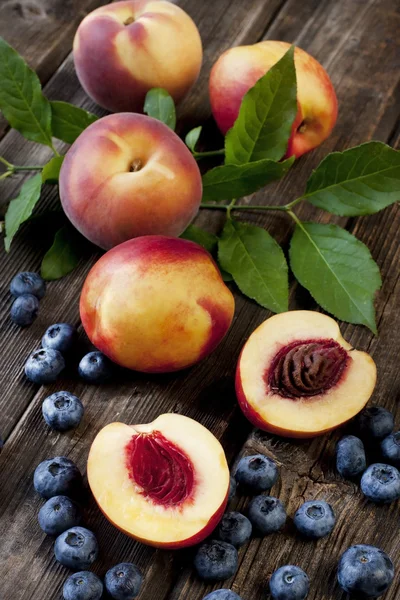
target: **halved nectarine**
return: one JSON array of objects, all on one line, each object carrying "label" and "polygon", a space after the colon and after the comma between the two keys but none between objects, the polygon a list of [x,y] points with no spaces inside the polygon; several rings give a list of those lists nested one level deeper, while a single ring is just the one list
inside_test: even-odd
[{"label": "halved nectarine", "polygon": [[228,499],[230,475],[223,448],[215,436],[202,425],[187,417],[172,413],[159,416],[152,424],[130,426],[122,423],[112,423],[103,428],[95,438],[90,451],[87,470],[89,483],[94,496],[104,515],[119,529],[128,535],[148,545],[172,549],[197,544],[210,534],[220,521]]},{"label": "halved nectarine", "polygon": [[320,435],[349,420],[363,408],[372,394],[376,380],[376,367],[374,361],[367,353],[356,350],[342,338],[338,324],[330,317],[314,311],[293,311],[273,316],[260,325],[249,338],[240,355],[236,373],[236,391],[239,403],[245,415],[256,427],[282,436],[302,438]]}]

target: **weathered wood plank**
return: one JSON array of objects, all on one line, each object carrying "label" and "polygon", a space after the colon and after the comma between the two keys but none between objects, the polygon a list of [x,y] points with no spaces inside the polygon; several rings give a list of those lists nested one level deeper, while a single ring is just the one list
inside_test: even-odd
[{"label": "weathered wood plank", "polygon": [[[57,598],[66,572],[53,562],[50,542],[41,534],[36,525],[36,514],[41,503],[33,492],[29,475],[40,460],[50,455],[68,453],[84,469],[87,450],[97,430],[106,423],[116,419],[128,422],[146,421],[166,410],[183,412],[205,424],[222,440],[231,461],[248,434],[249,426],[236,408],[232,384],[234,366],[243,341],[268,312],[237,296],[237,311],[233,327],[227,338],[211,358],[188,372],[172,376],[152,377],[132,375],[114,385],[88,389],[73,379],[66,379],[50,389],[40,389],[28,407],[34,391],[18,406],[20,411],[28,406],[19,426],[14,430],[0,459],[0,471],[5,485],[0,485],[0,512],[8,528],[0,553],[7,575],[0,583],[0,596],[27,600],[34,597]],[[267,192],[271,200],[287,201],[301,192],[310,169],[328,150],[363,141],[375,132],[383,139],[393,130],[395,119],[390,98],[395,82],[388,76],[396,63],[389,41],[396,40],[397,23],[389,0],[378,2],[303,2],[301,7],[293,0],[280,12],[267,37],[295,40],[325,63],[333,75],[341,103],[341,118],[334,136],[319,150],[300,161],[286,181],[251,199],[252,203],[265,199]],[[285,500],[291,515],[303,499],[319,496],[333,502],[340,520],[333,534],[316,544],[298,541],[290,524],[284,534],[253,541],[241,553],[241,567],[232,585],[247,600],[266,596],[267,576],[279,563],[296,562],[306,568],[313,581],[310,599],[329,600],[343,598],[335,586],[334,571],[339,552],[356,540],[380,544],[395,557],[399,554],[394,531],[385,533],[385,524],[394,518],[396,507],[373,508],[361,499],[355,487],[340,480],[333,470],[333,448],[337,433],[319,440],[291,443],[254,432],[246,442],[245,452],[262,451],[274,455],[282,467],[282,480],[273,491]],[[398,355],[400,340],[391,338],[399,325],[398,307],[398,213],[394,208],[374,217],[355,221],[354,232],[369,244],[383,271],[385,285],[378,298],[381,336],[376,340],[363,328],[344,326],[343,330],[352,342],[365,348],[370,346],[382,375],[377,398],[390,407],[394,407],[398,386],[397,375],[389,370]],[[210,589],[195,579],[190,568],[191,552],[175,553],[155,552],[128,540],[109,525],[90,502],[86,521],[99,535],[100,545],[108,550],[98,567],[101,573],[117,560],[135,560],[146,572],[146,583],[141,597],[156,600],[200,599]],[[47,431],[40,414],[40,402],[49,392],[65,387],[82,395],[87,410],[84,422],[75,432],[61,436]],[[52,302],[42,310],[45,315],[64,314],[73,300],[83,274],[78,274],[51,286]],[[281,241],[286,241],[290,227],[283,217],[246,213],[245,219],[266,226]],[[311,307],[309,297],[293,287],[290,307]],[[38,264],[38,251],[31,259],[24,253],[22,241],[17,245],[17,264]],[[300,217],[328,220],[327,216],[305,206],[299,210]],[[371,74],[381,72],[383,62],[385,67],[378,94],[370,82]],[[199,94],[202,106],[190,108],[206,117],[203,86]],[[394,600],[399,590],[398,578],[387,598]],[[22,571],[27,581],[16,589],[15,580]],[[209,225],[215,217],[204,213],[199,220]],[[377,48],[374,43],[380,38],[385,39],[386,47]],[[189,114],[190,101],[182,107],[183,114]],[[35,337],[29,330],[27,334],[32,348]],[[61,304],[53,307],[55,292]],[[11,334],[7,352],[13,351]],[[352,39],[354,31],[360,38],[359,42]],[[6,404],[13,401],[10,389]],[[245,499],[239,499],[238,506],[245,505]]]},{"label": "weathered wood plank", "polygon": [[[42,82],[46,82],[55,71],[70,51],[73,38],[77,25],[86,14],[101,4],[105,4],[108,0],[3,0],[0,5],[0,35],[20,53],[28,63],[38,74]],[[0,115],[0,139],[6,130],[7,126],[6,121]]]}]

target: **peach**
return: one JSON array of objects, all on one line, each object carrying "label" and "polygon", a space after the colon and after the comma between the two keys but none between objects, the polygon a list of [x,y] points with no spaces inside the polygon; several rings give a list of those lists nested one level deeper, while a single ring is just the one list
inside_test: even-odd
[{"label": "peach", "polygon": [[74,39],[73,54],[78,79],[88,95],[102,107],[112,112],[135,111],[142,111],[146,93],[152,88],[159,87],[166,89],[177,102],[185,96],[197,79],[202,64],[202,46],[200,36],[196,26],[190,17],[180,8],[172,3],[160,0],[126,0],[99,7],[84,18],[79,27]]},{"label": "peach", "polygon": [[236,391],[239,403],[244,414],[256,427],[283,436],[301,438],[317,436],[337,427],[355,416],[367,403],[373,391],[376,381],[376,367],[374,361],[367,353],[356,350],[342,338],[338,325],[332,318],[317,312],[309,311],[293,311],[273,316],[260,325],[251,335],[241,352],[236,373]]},{"label": "peach", "polygon": [[128,535],[148,545],[171,549],[189,546],[199,543],[213,531],[221,518],[227,503],[229,488],[229,470],[222,446],[212,433],[199,423],[185,416],[170,413],[159,416],[152,424],[130,426],[122,423],[112,423],[103,428],[96,437],[90,449],[87,467],[89,485],[101,511],[119,529]]},{"label": "peach", "polygon": [[[213,115],[222,133],[225,134],[233,125],[237,118],[242,100],[247,91],[291,48],[289,43],[269,40],[252,45],[232,48],[223,53],[212,68],[209,84],[209,90]],[[297,89],[298,111],[288,145],[287,156],[300,156],[321,144],[330,134],[336,122],[338,109],[336,94],[328,74],[319,62],[300,48],[295,47],[295,64],[297,80]]]},{"label": "peach", "polygon": [[155,234],[179,236],[197,213],[202,195],[201,176],[196,162],[188,149],[176,134],[160,121],[143,115],[127,113],[105,116],[91,125],[81,134],[68,151],[60,172],[60,197],[65,213],[77,229],[92,242],[106,250],[136,236]]},{"label": "peach", "polygon": [[90,271],[83,287],[80,303],[80,311],[83,326],[92,343],[113,361],[127,368],[144,372],[169,372],[185,368],[199,361],[213,351],[229,329],[234,314],[234,300],[231,292],[224,283],[217,267],[210,255],[203,247],[183,239],[158,236],[144,236],[121,244],[104,255]]}]

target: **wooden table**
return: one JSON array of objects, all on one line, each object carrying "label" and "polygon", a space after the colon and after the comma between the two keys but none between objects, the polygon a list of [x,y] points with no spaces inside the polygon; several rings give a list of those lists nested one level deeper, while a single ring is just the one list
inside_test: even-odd
[{"label": "wooden table", "polygon": [[[385,600],[400,598],[399,504],[377,507],[364,500],[356,486],[338,477],[334,467],[334,448],[339,432],[309,441],[286,441],[252,430],[237,406],[233,385],[233,374],[238,354],[248,335],[270,314],[236,293],[236,318],[227,338],[208,360],[185,372],[166,376],[126,375],[120,381],[99,387],[83,385],[73,373],[54,385],[39,389],[25,380],[22,367],[29,353],[38,347],[44,328],[59,320],[79,324],[78,299],[82,282],[95,257],[83,262],[70,276],[49,285],[38,320],[29,329],[20,331],[10,322],[8,285],[13,275],[21,270],[38,270],[47,240],[26,227],[14,242],[10,256],[1,253],[1,358],[0,431],[6,442],[0,461],[0,596],[1,600],[58,599],[68,571],[53,558],[53,542],[38,527],[37,514],[42,502],[31,486],[33,470],[41,460],[58,455],[69,455],[84,472],[89,447],[99,428],[117,419],[129,423],[150,421],[162,412],[180,412],[202,422],[222,441],[231,464],[243,453],[261,452],[273,457],[281,467],[281,479],[272,492],[283,500],[291,516],[302,501],[321,497],[333,504],[339,520],[332,534],[316,543],[300,541],[295,535],[290,521],[283,534],[254,539],[240,551],[240,568],[235,578],[225,583],[247,600],[261,600],[268,597],[267,577],[281,564],[293,563],[305,568],[311,580],[310,600],[344,599],[336,583],[336,564],[341,553],[352,543],[373,543],[389,553],[397,566],[397,577]],[[206,86],[211,66],[224,49],[268,38],[294,42],[315,56],[329,71],[339,96],[340,118],[332,136],[322,147],[299,160],[287,178],[253,197],[250,202],[266,202],[266,193],[276,202],[289,201],[302,191],[310,171],[330,150],[341,150],[372,138],[398,145],[400,130],[398,117],[400,16],[398,0],[179,0],[179,4],[195,19],[203,39],[205,54],[200,80],[179,110],[182,132],[202,121],[214,137]],[[0,33],[37,69],[49,98],[67,100],[103,115],[86,96],[74,75],[71,46],[76,26],[86,12],[105,2],[101,0],[2,0],[0,6]],[[396,205],[372,217],[335,220],[368,244],[382,271],[383,285],[376,301],[380,337],[375,337],[365,328],[342,324],[342,332],[357,347],[371,352],[377,364],[379,377],[373,400],[393,410],[400,427],[399,397],[400,393],[400,285],[399,276],[400,240],[400,213]],[[97,534],[102,553],[93,570],[101,575],[117,561],[134,561],[145,572],[142,600],[200,600],[211,588],[195,578],[191,567],[192,551],[174,552],[158,551],[139,544],[120,533],[101,516],[92,499],[88,500],[84,521]],[[58,389],[67,389],[81,397],[87,410],[81,426],[70,434],[56,434],[45,425],[40,411],[43,398]],[[25,141],[0,122],[0,154],[18,164],[42,164],[49,158],[48,149]],[[284,245],[288,239],[293,225],[283,215],[246,213],[245,219],[265,227]],[[316,308],[309,296],[292,281],[290,308]],[[2,184],[1,202],[5,205],[20,186],[20,180],[9,179]],[[300,207],[300,217],[326,222],[333,218],[309,206]],[[217,232],[219,223],[216,213],[203,212],[196,222]],[[57,190],[49,187],[42,202],[42,211],[57,205]],[[243,510],[248,499],[239,497],[232,506]]]}]

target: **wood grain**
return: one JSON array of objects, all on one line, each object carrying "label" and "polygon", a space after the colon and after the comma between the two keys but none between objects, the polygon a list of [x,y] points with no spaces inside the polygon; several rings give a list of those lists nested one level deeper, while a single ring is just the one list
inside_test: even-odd
[{"label": "wood grain", "polygon": [[[290,442],[252,430],[236,406],[232,377],[239,350],[252,331],[269,313],[236,293],[236,316],[230,333],[210,359],[184,373],[153,377],[122,372],[116,383],[100,387],[87,387],[77,380],[73,370],[58,384],[37,390],[25,381],[21,371],[27,354],[37,346],[44,327],[59,319],[78,322],[77,301],[81,284],[90,260],[65,279],[50,285],[37,323],[19,334],[9,321],[8,281],[20,269],[38,269],[43,244],[26,230],[17,238],[10,257],[0,256],[1,296],[2,369],[0,376],[2,429],[9,438],[0,459],[0,517],[5,530],[0,548],[0,561],[4,574],[0,581],[0,597],[8,600],[57,599],[67,572],[52,557],[52,540],[43,535],[35,521],[42,502],[33,491],[31,475],[39,460],[61,454],[71,456],[84,472],[88,448],[99,428],[110,421],[145,422],[166,411],[180,412],[199,420],[221,439],[231,463],[242,453],[263,452],[277,459],[282,477],[272,492],[285,502],[290,517],[304,499],[323,497],[333,504],[339,520],[332,535],[316,543],[303,542],[295,535],[290,519],[284,533],[254,540],[240,551],[240,568],[233,581],[224,582],[247,600],[268,599],[267,584],[270,573],[282,563],[296,563],[306,569],[312,581],[310,600],[345,600],[335,582],[335,569],[340,553],[353,542],[377,543],[398,560],[400,543],[393,524],[398,517],[398,505],[376,508],[362,498],[356,486],[340,479],[334,471],[334,445],[341,432],[310,441]],[[340,119],[332,137],[321,148],[298,161],[286,180],[242,201],[246,203],[286,202],[301,194],[310,171],[328,151],[354,145],[372,137],[397,143],[398,107],[393,100],[398,89],[398,18],[393,1],[332,0],[328,1],[249,2],[217,0],[211,5],[188,0],[180,3],[199,24],[205,47],[205,64],[198,84],[180,109],[182,129],[203,120],[209,135],[216,138],[213,123],[208,121],[207,77],[211,64],[226,47],[265,38],[293,41],[316,56],[330,72],[340,99]],[[380,333],[376,339],[364,328],[342,324],[344,334],[354,345],[371,351],[378,366],[379,380],[374,400],[392,409],[400,423],[397,402],[400,386],[397,362],[400,349],[399,328],[399,235],[400,217],[397,205],[373,217],[358,219],[336,219],[303,204],[297,211],[300,218],[339,222],[368,244],[382,271],[384,284],[376,299]],[[85,522],[97,533],[103,553],[95,569],[100,574],[119,560],[134,560],[147,574],[140,598],[144,600],[200,600],[211,588],[196,580],[191,569],[192,551],[169,553],[146,548],[118,533],[99,513],[89,495],[86,505]],[[72,433],[59,435],[47,429],[41,415],[41,400],[56,389],[68,389],[81,397],[87,410],[81,426]],[[50,97],[69,100],[92,109],[74,77],[71,60],[67,59],[46,87]],[[0,144],[0,153],[22,164],[29,159],[45,161],[47,150],[21,142],[19,136],[9,133]],[[283,215],[243,213],[242,218],[265,227],[286,247],[293,226]],[[316,308],[306,292],[293,283],[291,290],[291,308]],[[197,222],[216,231],[223,217],[204,211]],[[400,563],[396,580],[385,600],[395,600],[400,594]],[[52,189],[44,197],[43,210],[57,205],[56,190]],[[232,505],[244,510],[248,499],[240,496]],[[7,184],[7,198],[20,185],[13,181]]]}]

